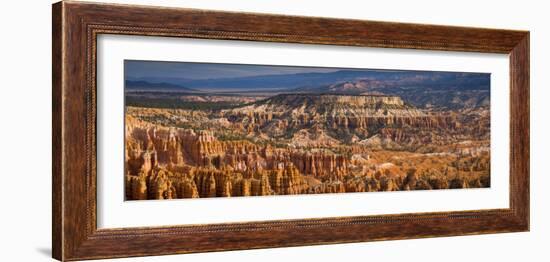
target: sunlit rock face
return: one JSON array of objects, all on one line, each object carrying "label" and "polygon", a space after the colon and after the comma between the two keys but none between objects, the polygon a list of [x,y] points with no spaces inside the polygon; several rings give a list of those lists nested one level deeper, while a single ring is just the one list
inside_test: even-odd
[{"label": "sunlit rock face", "polygon": [[265,99],[246,101],[242,106],[218,110],[191,110],[127,107],[125,135],[125,182],[127,200],[253,196],[417,190],[481,187],[489,187],[490,160],[489,143],[490,120],[487,108],[472,108],[457,110],[432,110],[416,108],[396,96],[320,94],[281,94]]}]

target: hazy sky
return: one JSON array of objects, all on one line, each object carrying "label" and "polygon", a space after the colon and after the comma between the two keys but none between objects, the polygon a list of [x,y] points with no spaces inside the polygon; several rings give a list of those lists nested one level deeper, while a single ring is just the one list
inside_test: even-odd
[{"label": "hazy sky", "polygon": [[301,67],[279,66],[252,65],[230,64],[206,63],[170,62],[145,61],[129,60],[125,60],[125,72],[126,78],[134,79],[144,77],[152,77],[173,78],[171,77],[190,79],[203,79],[226,78],[251,76],[285,74],[319,72],[331,72],[338,71],[338,69],[330,68]]}]

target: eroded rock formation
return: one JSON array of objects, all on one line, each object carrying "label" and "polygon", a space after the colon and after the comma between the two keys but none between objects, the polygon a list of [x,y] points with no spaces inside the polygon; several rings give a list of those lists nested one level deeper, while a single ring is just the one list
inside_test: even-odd
[{"label": "eroded rock formation", "polygon": [[126,198],[130,200],[278,195],[437,189],[479,187],[490,186],[489,171],[490,167],[488,142],[489,116],[484,110],[471,109],[461,112],[430,112],[410,106],[398,97],[390,96],[322,95],[292,94],[276,96],[241,107],[210,112],[189,110],[155,109],[129,109],[126,119],[126,146],[125,150]]}]

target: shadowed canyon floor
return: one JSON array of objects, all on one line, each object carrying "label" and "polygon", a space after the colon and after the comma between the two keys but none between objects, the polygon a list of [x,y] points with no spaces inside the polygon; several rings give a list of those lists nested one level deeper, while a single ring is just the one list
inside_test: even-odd
[{"label": "shadowed canyon floor", "polygon": [[[181,96],[181,100],[201,103],[199,108],[178,109],[126,106],[126,143],[125,158],[126,200],[222,197],[359,192],[472,188],[490,187],[490,121],[488,107],[475,107],[456,109],[440,109],[418,108],[403,101],[399,96],[377,95],[310,94],[279,94],[272,96]],[[225,102],[233,103],[222,108],[208,106]]]}]

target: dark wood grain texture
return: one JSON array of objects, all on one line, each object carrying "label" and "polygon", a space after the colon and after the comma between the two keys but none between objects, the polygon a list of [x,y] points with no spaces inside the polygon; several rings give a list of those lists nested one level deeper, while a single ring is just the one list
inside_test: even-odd
[{"label": "dark wood grain texture", "polygon": [[[73,2],[60,2],[53,5],[53,41],[52,52],[53,70],[52,93],[53,215],[53,257],[63,261],[73,260],[228,250],[337,243],[523,231],[529,230],[529,32],[521,31],[394,23],[383,22],[221,12],[187,9],[134,6]],[[510,208],[490,210],[349,217],[200,225],[189,225],[143,228],[98,229],[96,221],[96,43],[98,34],[119,34],[278,42],[433,50],[502,53],[510,55],[511,132],[510,137]]]},{"label": "dark wood grain texture", "polygon": [[63,43],[61,30],[62,26],[61,9],[61,5],[54,5],[52,9],[52,40],[52,106],[52,164],[52,229],[52,256],[56,258],[61,258],[63,251],[62,243],[63,243],[62,225],[63,221],[62,206],[63,200],[62,196],[63,192],[62,187],[62,153],[61,147],[62,135],[62,97],[61,93],[62,87],[62,82],[61,78],[62,74],[62,43]]}]

